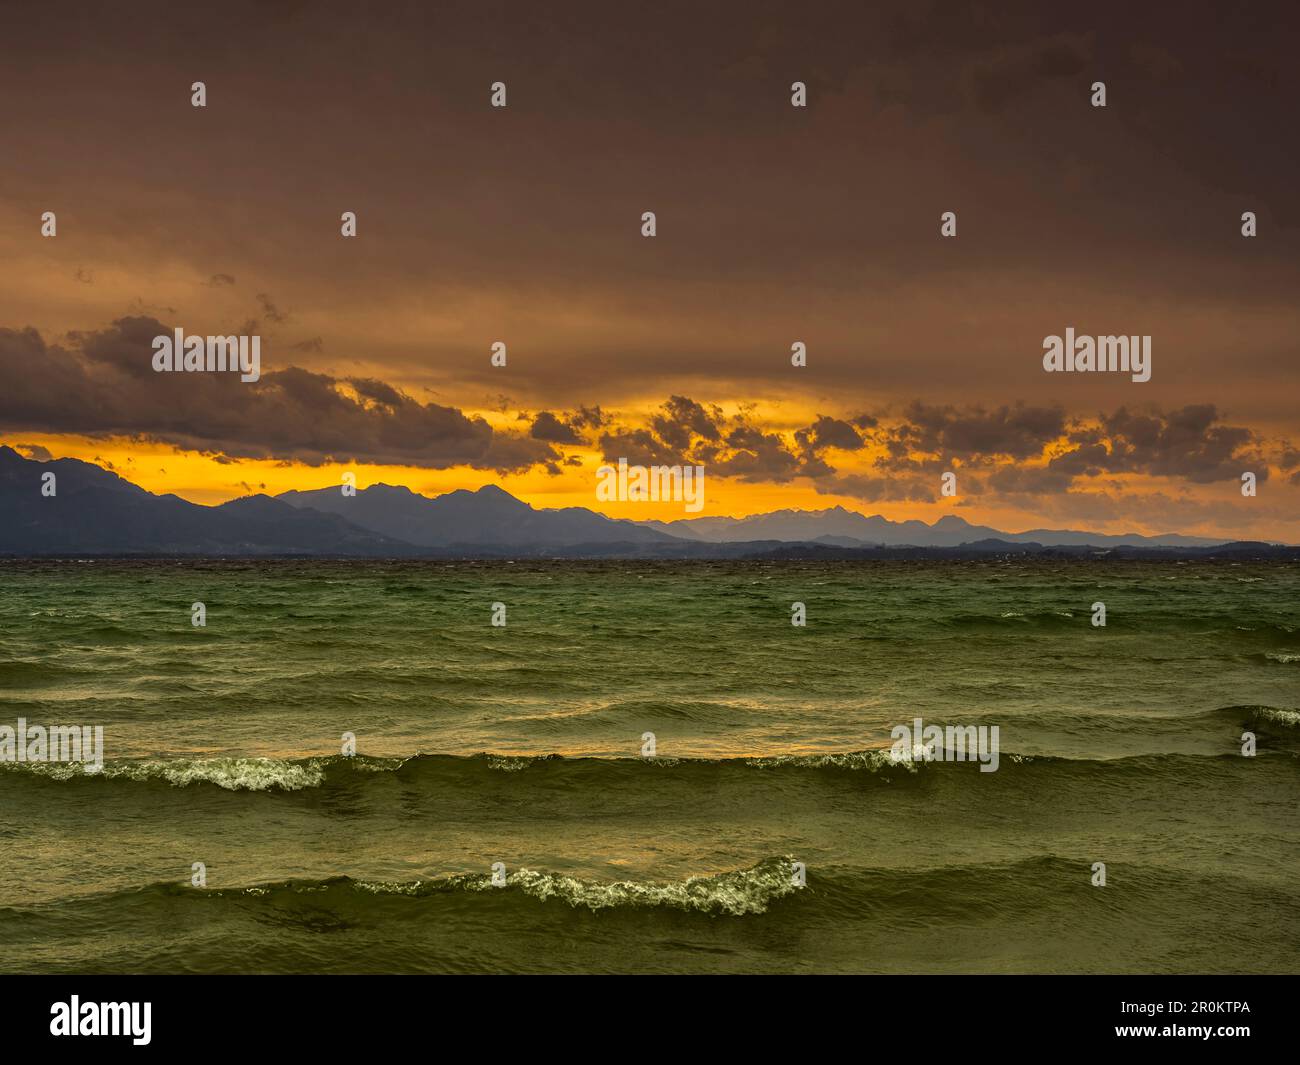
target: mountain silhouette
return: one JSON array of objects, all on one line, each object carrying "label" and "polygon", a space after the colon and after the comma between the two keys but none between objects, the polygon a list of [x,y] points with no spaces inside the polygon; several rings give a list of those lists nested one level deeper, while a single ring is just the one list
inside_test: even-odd
[{"label": "mountain silhouette", "polygon": [[[408,546],[350,523],[334,515],[299,509],[264,495],[246,497],[211,507],[191,503],[174,495],[155,495],[96,465],[71,458],[42,462],[25,459],[10,447],[0,446],[0,553],[16,555],[101,554],[192,554],[215,555],[280,554],[383,555],[410,553]],[[54,495],[42,494],[46,473],[54,473]]]},{"label": "mountain silhouette", "polygon": [[476,491],[458,490],[434,497],[423,496],[404,487],[378,484],[356,492],[355,496],[344,496],[339,488],[284,492],[276,498],[299,508],[309,508],[343,517],[361,527],[421,547],[523,547],[537,549],[585,544],[625,544],[672,543],[676,536],[632,522],[611,519],[585,508],[536,509],[495,486],[484,486]]},{"label": "mountain silhouette", "polygon": [[[1173,534],[1151,536],[1038,529],[1010,534],[947,514],[932,524],[914,520],[898,522],[837,507],[817,511],[785,510],[742,518],[703,517],[666,522],[615,520],[583,507],[538,509],[494,485],[425,497],[405,487],[377,484],[345,497],[339,487],[243,497],[217,506],[202,506],[171,495],[154,495],[101,466],[75,459],[36,461],[0,444],[0,554],[12,556],[85,555],[296,555],[390,557],[439,555],[457,557],[547,556],[620,558],[743,558],[776,554],[855,557],[886,550],[968,550],[1207,549],[1225,542]],[[53,473],[54,494],[41,491]]]},{"label": "mountain silhouette", "polygon": [[1226,541],[1171,534],[1148,536],[1134,533],[1103,534],[1072,530],[1035,529],[1013,534],[969,522],[957,515],[944,515],[931,524],[916,520],[895,522],[878,515],[867,516],[838,506],[814,511],[788,509],[741,518],[709,517],[645,523],[651,527],[682,538],[718,543],[770,540],[790,542],[818,542],[844,547],[895,546],[953,547],[981,540],[1000,540],[1012,543],[1037,543],[1044,546],[1212,546]]}]

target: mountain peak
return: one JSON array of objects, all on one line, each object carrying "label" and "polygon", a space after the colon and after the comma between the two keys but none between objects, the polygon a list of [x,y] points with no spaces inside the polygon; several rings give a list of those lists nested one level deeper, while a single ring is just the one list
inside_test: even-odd
[{"label": "mountain peak", "polygon": [[256,493],[231,500],[219,505],[219,508],[226,508],[233,511],[237,510],[241,511],[261,513],[283,513],[285,508],[288,504],[265,493]]},{"label": "mountain peak", "polygon": [[361,491],[393,497],[406,497],[418,495],[405,485],[392,485],[380,482],[369,486]]}]

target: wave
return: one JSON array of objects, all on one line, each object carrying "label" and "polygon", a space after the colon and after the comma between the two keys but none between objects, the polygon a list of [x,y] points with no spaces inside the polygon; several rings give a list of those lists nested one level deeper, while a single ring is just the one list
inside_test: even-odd
[{"label": "wave", "polygon": [[[294,792],[322,788],[348,788],[366,784],[368,778],[391,777],[410,785],[473,787],[498,774],[524,775],[543,786],[644,786],[647,774],[665,774],[713,785],[754,771],[785,775],[835,774],[885,784],[916,780],[935,772],[978,772],[975,760],[900,760],[889,747],[855,751],[718,758],[668,757],[645,758],[483,753],[470,755],[424,754],[390,758],[336,755],[289,759],[258,757],[184,758],[105,762],[102,767],[79,763],[36,763],[0,762],[0,774],[23,775],[53,782],[73,782],[87,786],[131,784],[182,788],[207,785],[233,792]],[[1217,754],[1160,753],[1098,758],[1000,751],[1001,773],[1029,766],[1083,774],[1096,771],[1199,772],[1211,764],[1240,757],[1231,751]],[[1240,706],[1211,711],[1239,722],[1288,729],[1300,728],[1300,710],[1263,706]]]},{"label": "wave", "polygon": [[415,900],[433,901],[484,896],[496,901],[522,897],[543,903],[558,902],[574,910],[663,909],[711,915],[738,917],[765,913],[773,902],[806,889],[796,884],[792,856],[767,857],[751,867],[693,876],[677,881],[608,880],[523,868],[506,871],[504,884],[497,886],[491,873],[467,873],[407,881],[374,880],[344,876],[279,881],[232,888],[195,888],[183,883],[168,882],[102,894],[63,899],[28,907],[0,906],[0,918],[21,919],[66,909],[172,909],[178,899],[197,904],[248,904],[283,911],[298,907],[368,909],[388,903]]},{"label": "wave", "polygon": [[295,760],[232,757],[234,758],[147,760],[127,762],[107,762],[101,767],[83,763],[30,763],[0,762],[0,771],[29,773],[34,776],[54,780],[161,782],[178,788],[206,782],[231,791],[266,791],[274,789],[296,791],[324,784],[326,771],[333,758],[324,757]]},{"label": "wave", "polygon": [[[1276,922],[1242,946],[1240,913],[1295,914],[1300,896],[1286,878],[1145,862],[1111,861],[1105,891],[1092,886],[1094,854],[1031,853],[998,861],[950,861],[919,868],[884,864],[808,864],[806,885],[797,886],[790,856],[767,857],[753,865],[673,879],[616,879],[532,869],[510,870],[500,888],[484,872],[405,880],[373,879],[363,873],[194,888],[185,883],[154,883],[0,908],[0,972],[121,973],[497,973],[973,971],[1056,971],[1078,950],[1083,971],[1187,969],[1183,914],[1209,915],[1196,943],[1207,966],[1286,972],[1296,943],[1295,921]],[[1119,955],[1116,946],[1134,939],[1139,949]],[[1152,927],[1170,937],[1151,944]]]},{"label": "wave", "polygon": [[[205,930],[211,906],[266,922],[317,929],[328,925],[321,915],[329,912],[342,920],[387,912],[400,915],[414,907],[552,907],[594,914],[609,911],[677,913],[722,918],[761,918],[779,904],[835,922],[847,918],[882,919],[914,913],[936,919],[967,919],[983,913],[1015,917],[1049,906],[1073,910],[1075,897],[1091,896],[1091,857],[1040,853],[1000,862],[963,862],[919,868],[808,865],[803,884],[796,881],[795,855],[770,856],[749,867],[689,876],[679,880],[614,880],[524,868],[506,871],[504,885],[495,884],[491,873],[463,873],[410,880],[378,880],[344,875],[265,882],[246,886],[194,888],[185,883],[166,882],[21,906],[0,906],[0,923],[68,925],[71,914],[108,922],[111,915],[145,921],[159,911],[173,920],[185,920],[184,907],[194,907]],[[1167,891],[1206,888],[1204,880],[1189,869],[1145,864],[1122,866],[1126,893],[1147,901]],[[1208,886],[1243,898],[1292,904],[1294,895],[1275,886],[1228,874]]]},{"label": "wave", "polygon": [[409,777],[428,771],[450,773],[482,771],[508,773],[551,768],[582,773],[618,772],[704,767],[793,768],[916,772],[918,763],[897,762],[886,749],[817,755],[788,755],[723,759],[662,757],[642,758],[567,757],[557,754],[517,755],[486,753],[471,755],[420,754],[396,758],[333,755],[293,759],[258,757],[186,758],[107,762],[101,767],[75,762],[0,762],[0,772],[23,773],[55,781],[119,781],[166,784],[177,788],[206,783],[231,791],[296,791],[342,782],[356,773],[399,773]]},{"label": "wave", "polygon": [[1255,707],[1253,711],[1253,717],[1257,720],[1265,722],[1270,725],[1281,726],[1293,729],[1300,728],[1300,710],[1266,707]]},{"label": "wave", "polygon": [[577,876],[522,869],[507,874],[504,886],[497,887],[489,874],[465,874],[428,882],[403,883],[355,881],[357,889],[379,895],[408,895],[425,896],[449,891],[490,892],[514,890],[541,901],[557,900],[575,909],[600,910],[619,908],[648,908],[661,907],[717,915],[739,916],[765,913],[772,902],[802,889],[795,884],[791,857],[767,859],[750,868],[689,878],[674,882],[636,881],[601,881]]},{"label": "wave", "polygon": [[1244,704],[1219,708],[1209,712],[1215,716],[1223,717],[1247,725],[1253,723],[1261,723],[1288,728],[1300,728],[1300,709],[1257,704]]}]

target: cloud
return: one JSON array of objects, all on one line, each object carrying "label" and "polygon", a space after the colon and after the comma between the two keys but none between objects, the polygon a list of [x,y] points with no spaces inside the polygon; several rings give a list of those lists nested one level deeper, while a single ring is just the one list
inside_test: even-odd
[{"label": "cloud", "polygon": [[691,463],[683,454],[672,449],[649,430],[642,428],[613,430],[600,434],[599,443],[605,462],[616,462],[621,458],[626,458],[629,463],[635,465],[685,465]]},{"label": "cloud", "polygon": [[151,316],[131,316],[98,331],[71,333],[64,344],[48,344],[35,329],[0,329],[0,371],[11,384],[0,395],[0,430],[133,437],[236,461],[251,458],[316,465],[340,461],[441,468],[464,466],[506,474],[538,468],[556,476],[580,461],[558,449],[585,445],[597,448],[606,460],[645,465],[705,465],[711,475],[746,483],[788,484],[802,480],[820,494],[839,494],[870,501],[931,502],[937,497],[940,473],[957,470],[963,498],[978,496],[1020,503],[1117,490],[1133,475],[1197,485],[1236,480],[1248,469],[1265,483],[1272,467],[1290,475],[1300,464],[1300,453],[1286,440],[1271,444],[1252,429],[1227,423],[1214,404],[1191,404],[1168,411],[1123,407],[1087,417],[1069,417],[1062,408],[1020,402],[993,407],[910,402],[897,411],[844,417],[819,412],[809,423],[783,429],[762,422],[752,407],[728,413],[718,405],[675,393],[648,415],[620,416],[595,407],[518,413],[519,431],[495,429],[486,419],[452,406],[418,400],[388,381],[371,377],[341,378],[291,365],[276,369],[265,350],[261,380],[246,384],[230,373],[154,373],[151,341],[172,328]]},{"label": "cloud", "polygon": [[[959,467],[963,497],[987,492],[1004,497],[1040,497],[1094,490],[1101,480],[1125,473],[1201,484],[1238,479],[1244,470],[1253,470],[1261,482],[1267,480],[1270,462],[1262,441],[1248,428],[1223,424],[1214,404],[1191,405],[1163,413],[1157,410],[1135,412],[1123,407],[1088,421],[1068,419],[1061,408],[1017,404],[996,408],[935,406],[916,401],[905,408],[900,418],[866,431],[866,443],[877,449],[871,473],[842,475],[828,468],[816,483],[817,492],[846,494],[869,500],[919,500],[929,498],[940,472]],[[1285,470],[1288,459],[1299,460],[1284,444],[1274,459]],[[815,438],[811,429],[795,432],[796,439]]]},{"label": "cloud", "polygon": [[906,407],[900,422],[884,431],[881,439],[891,454],[886,466],[897,469],[930,468],[931,463],[919,462],[910,456],[920,451],[941,458],[952,456],[959,457],[968,462],[999,457],[1021,460],[1039,456],[1046,445],[1060,438],[1066,427],[1066,414],[1060,407],[1036,407],[1018,403],[989,410],[979,405],[964,407],[930,405],[917,400]]},{"label": "cloud", "polygon": [[552,413],[548,411],[542,411],[537,414],[531,426],[530,435],[535,439],[561,444],[576,444],[581,443],[582,439],[572,426],[563,422]]},{"label": "cloud", "polygon": [[[1164,415],[1157,413],[1139,414],[1122,407],[1111,415],[1101,415],[1101,424],[1110,441],[1110,451],[1101,467],[1112,472],[1129,471],[1180,478],[1196,483],[1238,479],[1246,463],[1263,464],[1265,460],[1257,451],[1255,434],[1249,428],[1218,425],[1219,415],[1213,403],[1187,406]],[[1266,479],[1267,471],[1265,467],[1257,471],[1260,480]]]},{"label": "cloud", "polygon": [[722,417],[722,411],[715,407],[708,411],[700,404],[686,397],[674,395],[662,406],[661,412],[652,418],[651,426],[661,440],[672,447],[683,450],[688,448],[692,439],[697,438],[712,441],[719,440],[721,433],[718,423]]},{"label": "cloud", "polygon": [[828,448],[837,448],[847,450],[856,450],[861,448],[864,442],[856,429],[847,422],[820,414],[817,420],[812,426],[796,431],[795,437],[801,449],[808,452],[816,452]]},{"label": "cloud", "polygon": [[812,425],[795,430],[793,437],[754,423],[752,410],[744,409],[729,417],[716,405],[701,403],[682,395],[673,395],[642,425],[617,424],[601,434],[598,442],[606,462],[626,458],[630,463],[646,465],[704,464],[712,475],[752,482],[787,483],[799,477],[824,477],[836,473],[820,453],[829,448],[860,450],[863,439],[850,423],[821,414]]},{"label": "cloud", "polygon": [[568,416],[568,423],[575,428],[600,428],[609,423],[609,419],[599,406],[587,407],[580,407]]},{"label": "cloud", "polygon": [[348,461],[444,468],[460,464],[507,473],[553,462],[560,456],[545,442],[496,432],[485,420],[448,406],[421,402],[383,381],[358,378],[344,380],[292,366],[263,373],[259,382],[244,383],[231,373],[155,373],[151,366],[153,337],[172,333],[172,327],[150,317],[126,317],[101,331],[69,334],[70,346],[47,345],[35,329],[0,329],[0,372],[15,385],[0,392],[0,425],[7,429],[73,433],[87,436],[128,435],[235,458],[269,458],[313,464]]},{"label": "cloud", "polygon": [[803,472],[806,463],[793,453],[781,436],[746,423],[740,423],[726,433],[725,442],[730,454],[716,456],[709,471],[717,475],[736,477],[741,480],[751,482],[770,481],[780,483],[789,481]]},{"label": "cloud", "polygon": [[349,382],[360,396],[373,402],[387,407],[394,408],[400,407],[404,401],[403,394],[393,387],[382,381],[370,378],[350,378]]}]

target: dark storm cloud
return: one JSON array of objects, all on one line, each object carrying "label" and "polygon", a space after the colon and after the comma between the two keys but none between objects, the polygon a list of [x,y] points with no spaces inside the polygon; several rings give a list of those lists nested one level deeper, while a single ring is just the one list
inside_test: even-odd
[{"label": "dark storm cloud", "polygon": [[742,412],[728,418],[718,406],[703,404],[682,395],[673,395],[649,418],[648,426],[619,426],[601,433],[598,442],[605,461],[612,462],[624,457],[633,464],[652,465],[703,464],[715,476],[730,477],[749,483],[787,483],[798,477],[815,477],[833,474],[834,470],[816,453],[826,447],[860,448],[861,440],[848,424],[823,415],[811,426],[795,430],[796,449],[782,434],[755,424],[749,414]]},{"label": "dark storm cloud", "polygon": [[[1119,410],[1098,415],[1095,424],[1067,423],[1060,410],[1018,404],[990,411],[982,408],[936,407],[918,402],[907,406],[900,420],[869,433],[869,442],[885,449],[872,463],[878,474],[813,473],[818,492],[848,494],[868,501],[932,499],[941,473],[960,468],[962,496],[991,492],[1005,496],[1046,496],[1068,493],[1108,476],[1130,474],[1170,478],[1196,484],[1238,480],[1243,471],[1255,472],[1260,483],[1268,479],[1269,457],[1263,442],[1248,428],[1223,424],[1215,406],[1208,404],[1190,406],[1168,412]],[[1281,447],[1273,458],[1285,470],[1289,452]]]},{"label": "dark storm cloud", "polygon": [[[753,482],[787,483],[797,478],[810,478],[820,494],[848,494],[869,501],[928,501],[934,498],[941,473],[961,469],[962,494],[1049,495],[1069,492],[1105,476],[1136,474],[1200,483],[1237,479],[1248,468],[1267,480],[1269,459],[1262,441],[1248,428],[1224,424],[1214,405],[1195,405],[1167,412],[1118,409],[1087,424],[1068,420],[1060,409],[1018,403],[988,410],[980,405],[939,407],[918,401],[907,405],[898,417],[861,419],[862,429],[825,414],[787,436],[756,424],[743,412],[728,418],[709,406],[675,395],[644,425],[619,425],[600,434],[599,445],[607,462],[623,458],[642,465],[702,463],[715,475]],[[850,470],[826,457],[828,449],[858,452],[870,446],[874,452],[867,472]],[[1272,461],[1284,464],[1293,452],[1278,446]]]},{"label": "dark storm cloud", "polygon": [[686,449],[694,437],[717,442],[721,434],[718,423],[722,418],[722,412],[715,407],[707,411],[704,406],[686,397],[674,395],[664,404],[663,411],[652,418],[651,427],[666,444],[677,449]]},{"label": "dark storm cloud", "polygon": [[616,462],[623,457],[632,465],[685,465],[690,461],[679,452],[674,451],[651,431],[643,428],[614,429],[603,433],[599,436],[599,444],[604,462]]},{"label": "dark storm cloud", "polygon": [[824,415],[819,415],[816,422],[806,428],[796,431],[795,438],[802,451],[814,452],[829,448],[856,450],[863,446],[863,439],[852,425],[842,420]]},{"label": "dark storm cloud", "polygon": [[349,382],[359,395],[376,403],[393,408],[400,407],[406,398],[396,389],[383,381],[370,378],[350,378]]},{"label": "dark storm cloud", "polygon": [[[1113,472],[1130,471],[1181,478],[1197,484],[1238,478],[1245,468],[1243,462],[1262,462],[1262,455],[1245,449],[1257,443],[1254,433],[1248,428],[1218,424],[1219,415],[1213,403],[1185,407],[1167,414],[1130,412],[1126,407],[1101,418],[1101,423],[1112,444],[1107,469]],[[1262,469],[1257,473],[1261,481],[1268,471]]]},{"label": "dark storm cloud", "polygon": [[756,482],[770,481],[778,483],[788,482],[802,473],[805,464],[803,460],[791,452],[785,441],[779,434],[768,432],[749,424],[740,424],[728,430],[725,436],[725,444],[729,450],[725,457],[714,457],[709,468],[711,472],[723,476],[735,477],[743,481]]},{"label": "dark storm cloud", "polygon": [[[547,443],[495,432],[482,418],[467,416],[456,408],[418,401],[382,381],[359,378],[345,380],[295,367],[264,372],[259,382],[243,383],[232,373],[156,373],[152,368],[152,339],[173,329],[154,318],[132,317],[117,320],[110,329],[70,335],[70,346],[47,345],[36,330],[0,329],[0,372],[13,386],[0,391],[0,427],[91,435],[132,435],[235,458],[275,458],[315,464],[344,460],[441,468],[462,464],[501,472],[521,470],[559,458]],[[346,394],[349,384],[359,398]]]},{"label": "dark storm cloud", "polygon": [[[1064,436],[1065,449],[1053,455],[1044,465],[1004,466],[988,476],[988,486],[1003,493],[1053,494],[1073,490],[1083,481],[1120,473],[1171,478],[1197,484],[1239,480],[1242,471],[1253,471],[1261,483],[1269,478],[1269,461],[1264,444],[1249,428],[1223,424],[1214,404],[1201,404],[1170,411],[1134,412],[1125,407],[1098,416],[1096,425],[1072,427]],[[968,457],[976,465],[991,456],[975,452]],[[1286,450],[1275,455],[1275,461],[1285,470]]]},{"label": "dark storm cloud", "polygon": [[580,407],[567,417],[568,423],[572,426],[579,429],[587,428],[598,429],[609,423],[609,418],[598,405],[591,407]]},{"label": "dark storm cloud", "polygon": [[[599,406],[587,407],[580,406],[576,410],[559,414],[544,410],[533,416],[529,435],[535,439],[557,444],[577,445],[589,442],[584,435],[584,431],[599,430],[611,424],[612,420]],[[529,415],[519,414],[520,420],[528,420]]]},{"label": "dark storm cloud", "polygon": [[918,401],[906,406],[901,423],[887,433],[886,442],[899,466],[909,466],[908,452],[924,452],[944,455],[993,457],[1004,456],[1013,459],[1025,459],[1039,455],[1046,444],[1059,438],[1065,430],[1066,416],[1060,407],[1040,407],[1018,404],[988,410],[978,405],[970,407],[937,406]]},{"label": "dark storm cloud", "polygon": [[583,440],[572,426],[563,422],[551,412],[547,411],[537,413],[530,430],[530,436],[536,439],[558,444],[578,444]]}]

